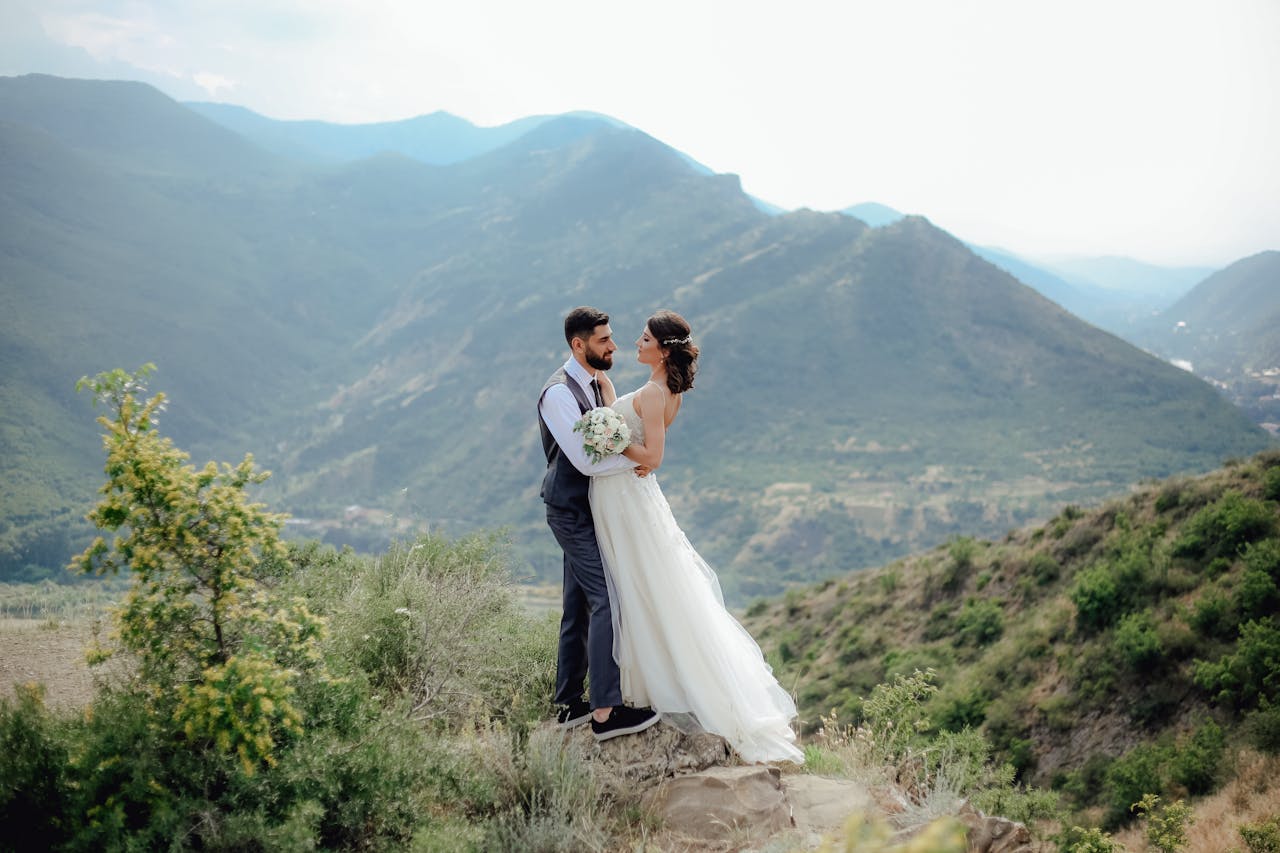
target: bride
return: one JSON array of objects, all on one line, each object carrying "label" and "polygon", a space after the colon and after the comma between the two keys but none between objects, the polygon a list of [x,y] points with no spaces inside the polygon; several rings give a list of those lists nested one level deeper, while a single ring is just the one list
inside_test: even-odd
[{"label": "bride", "polygon": [[[620,668],[623,700],[636,707],[649,706],[669,719],[690,714],[703,729],[722,735],[747,762],[784,761],[804,762],[789,722],[796,716],[796,705],[775,679],[757,644],[725,607],[717,576],[690,544],[674,518],[654,476],[636,477],[627,470],[592,477],[589,500],[610,590],[614,622],[614,653]],[[679,315],[662,309],[650,317],[637,343],[639,362],[651,368],[650,380],[640,388],[617,398],[606,376],[603,391],[605,403],[621,413],[631,430],[632,443],[623,454],[639,464],[656,470],[662,461],[667,431],[680,410],[683,393],[692,387],[699,349],[691,343],[689,324]]]}]

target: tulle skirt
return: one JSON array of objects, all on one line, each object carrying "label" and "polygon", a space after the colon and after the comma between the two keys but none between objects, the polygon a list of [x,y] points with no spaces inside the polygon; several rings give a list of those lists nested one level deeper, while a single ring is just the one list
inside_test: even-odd
[{"label": "tulle skirt", "polygon": [[638,707],[650,706],[670,719],[690,715],[702,729],[724,736],[743,759],[749,762],[783,761],[804,762],[790,723],[797,716],[794,701],[778,683],[755,641],[725,607],[717,576],[694,549],[677,523],[654,475],[640,478],[628,470],[592,479],[590,501],[609,588],[614,622],[614,641],[624,701]]}]

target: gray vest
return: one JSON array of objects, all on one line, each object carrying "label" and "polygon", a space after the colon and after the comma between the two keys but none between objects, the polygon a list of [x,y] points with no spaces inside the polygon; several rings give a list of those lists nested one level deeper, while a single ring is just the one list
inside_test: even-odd
[{"label": "gray vest", "polygon": [[583,414],[594,408],[594,404],[576,381],[571,380],[562,366],[548,379],[540,394],[538,417],[544,451],[548,467],[542,483],[541,496],[546,504],[557,507],[578,509],[589,515],[590,509],[588,496],[590,479],[584,475],[564,456],[541,415],[540,404],[548,389],[557,384],[567,385]]}]

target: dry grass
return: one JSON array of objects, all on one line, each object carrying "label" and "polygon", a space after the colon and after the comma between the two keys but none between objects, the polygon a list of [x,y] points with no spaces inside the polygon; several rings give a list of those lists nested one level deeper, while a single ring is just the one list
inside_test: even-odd
[{"label": "dry grass", "polygon": [[[1238,830],[1241,825],[1261,822],[1280,813],[1280,756],[1265,756],[1248,750],[1239,754],[1236,764],[1236,776],[1216,794],[1194,803],[1193,820],[1187,832],[1189,853],[1226,853],[1231,850],[1246,850]],[[1115,835],[1131,853],[1143,853],[1154,849],[1146,842],[1145,825],[1140,823]]]}]

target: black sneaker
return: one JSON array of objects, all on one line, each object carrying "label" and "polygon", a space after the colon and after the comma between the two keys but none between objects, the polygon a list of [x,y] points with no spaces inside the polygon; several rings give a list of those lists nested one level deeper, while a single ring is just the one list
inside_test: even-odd
[{"label": "black sneaker", "polygon": [[592,718],[591,725],[594,736],[597,741],[602,741],[619,736],[637,733],[655,725],[660,719],[659,714],[649,709],[638,709],[626,706],[616,706],[612,711],[608,719],[603,724]]},{"label": "black sneaker", "polygon": [[558,727],[565,730],[573,728],[586,722],[591,719],[591,708],[589,703],[582,699],[576,699],[566,706],[561,706],[557,716]]}]

